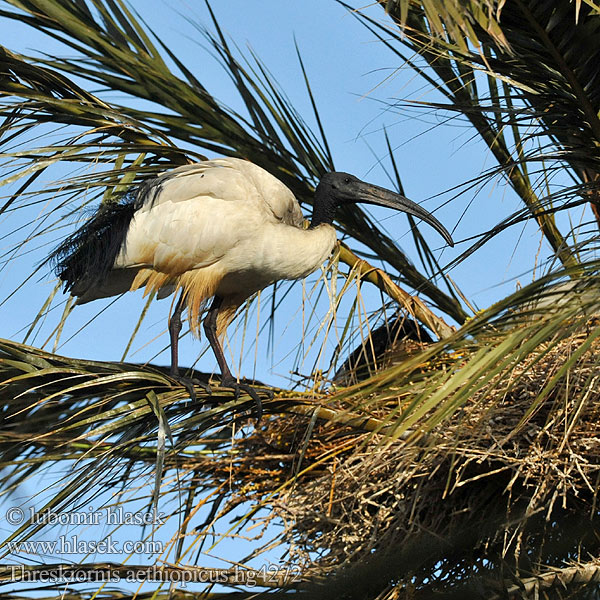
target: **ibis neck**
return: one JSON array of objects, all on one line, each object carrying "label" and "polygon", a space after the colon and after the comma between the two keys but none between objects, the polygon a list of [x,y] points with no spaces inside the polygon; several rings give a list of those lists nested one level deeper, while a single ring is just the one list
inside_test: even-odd
[{"label": "ibis neck", "polygon": [[337,206],[337,204],[332,197],[323,191],[323,187],[319,184],[316,189],[313,206],[313,212],[310,227],[312,229],[322,224],[332,224],[334,219]]}]

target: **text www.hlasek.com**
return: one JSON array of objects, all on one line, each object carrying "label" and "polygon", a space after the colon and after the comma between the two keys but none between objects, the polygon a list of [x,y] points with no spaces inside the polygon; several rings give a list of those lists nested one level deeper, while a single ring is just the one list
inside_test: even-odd
[{"label": "text www.hlasek.com", "polygon": [[131,540],[121,541],[115,540],[108,536],[102,540],[82,540],[74,536],[68,537],[63,535],[55,540],[29,540],[17,542],[7,542],[9,552],[15,554],[19,553],[45,555],[87,554],[91,553],[110,554],[130,553],[143,554],[161,554],[164,550],[164,544],[157,540]]}]

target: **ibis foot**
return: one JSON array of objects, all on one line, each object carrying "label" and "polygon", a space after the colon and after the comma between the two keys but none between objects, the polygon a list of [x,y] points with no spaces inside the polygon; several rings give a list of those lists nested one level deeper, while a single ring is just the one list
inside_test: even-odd
[{"label": "ibis foot", "polygon": [[196,402],[197,398],[195,388],[197,386],[202,389],[208,394],[212,394],[212,389],[210,385],[195,378],[191,378],[185,377],[177,373],[170,373],[171,378],[184,387],[189,394],[192,401]]},{"label": "ibis foot", "polygon": [[[257,390],[249,384],[239,382],[232,376],[224,376],[221,381],[220,387],[232,389],[237,400],[241,392],[245,392],[254,400],[256,407],[256,422],[259,423],[262,417],[262,401]],[[273,392],[270,390],[264,390],[264,392],[271,400],[273,397]]]}]

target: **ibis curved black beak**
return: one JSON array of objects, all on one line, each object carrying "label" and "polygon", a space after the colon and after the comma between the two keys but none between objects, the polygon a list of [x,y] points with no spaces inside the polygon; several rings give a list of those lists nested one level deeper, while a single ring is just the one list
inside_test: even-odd
[{"label": "ibis curved black beak", "polygon": [[363,182],[359,180],[355,184],[356,187],[353,201],[387,207],[402,211],[423,220],[436,229],[450,246],[454,246],[453,240],[447,229],[430,213],[419,205],[401,195],[381,187]]}]

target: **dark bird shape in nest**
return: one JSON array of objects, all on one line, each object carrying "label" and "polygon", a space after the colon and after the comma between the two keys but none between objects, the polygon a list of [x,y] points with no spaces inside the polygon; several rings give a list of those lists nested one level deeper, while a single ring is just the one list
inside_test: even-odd
[{"label": "dark bird shape in nest", "polygon": [[398,361],[422,350],[424,346],[433,343],[433,339],[424,328],[419,326],[417,322],[404,315],[398,315],[372,331],[349,355],[335,374],[333,380],[338,385],[350,385],[366,379],[378,369],[388,366],[394,361]]}]

